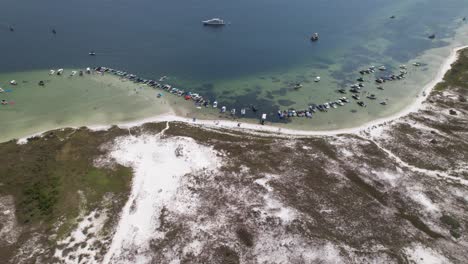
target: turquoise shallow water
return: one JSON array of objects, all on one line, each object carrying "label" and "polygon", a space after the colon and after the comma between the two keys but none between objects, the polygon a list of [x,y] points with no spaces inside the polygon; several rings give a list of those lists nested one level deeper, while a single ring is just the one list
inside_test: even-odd
[{"label": "turquoise shallow water", "polygon": [[[466,24],[461,19],[468,10],[468,5],[462,0],[437,1],[433,0],[403,1],[364,0],[358,2],[341,0],[329,1],[281,0],[259,1],[155,1],[145,0],[83,1],[70,3],[54,0],[27,3],[11,0],[0,2],[0,9],[7,10],[0,20],[0,49],[2,61],[0,65],[0,85],[7,86],[8,80],[15,78],[36,82],[44,77],[30,72],[47,72],[49,68],[78,68],[103,65],[132,72],[147,78],[156,78],[168,74],[170,83],[185,89],[199,92],[229,108],[241,108],[254,104],[274,122],[277,109],[304,108],[311,104],[334,100],[343,95],[336,93],[337,89],[350,86],[359,75],[357,71],[370,65],[385,65],[391,71],[398,71],[397,66],[418,60],[424,63],[425,67],[409,68],[408,78],[403,81],[387,83],[384,91],[377,90],[372,77],[367,75],[363,94],[374,93],[379,98],[374,101],[364,100],[368,106],[362,109],[354,103],[326,113],[315,115],[313,119],[295,119],[289,126],[313,129],[332,129],[352,126],[396,112],[412,101],[420,92],[420,88],[434,76],[440,64],[454,46],[465,43],[466,37],[461,29],[455,38],[455,32]],[[115,122],[156,114],[147,105],[122,92],[111,91],[123,99],[115,105],[104,90],[84,99],[58,85],[51,85],[48,90],[40,93],[80,108],[87,101],[102,101],[100,111],[61,111],[63,106],[56,105],[54,109],[76,123]],[[9,95],[19,106],[23,103],[37,107],[25,107],[22,115],[31,119],[61,125],[68,124],[55,113],[32,93],[14,93]],[[224,28],[202,27],[200,20],[220,15],[229,23]],[[4,110],[0,115],[2,121],[13,122],[18,116],[6,115]],[[322,39],[313,43],[309,40],[310,33],[318,31]],[[304,87],[296,91],[290,86],[300,81]],[[24,76],[12,76],[7,72],[24,72]],[[149,89],[146,100],[153,100],[154,94]],[[388,99],[389,104],[383,108],[378,102]],[[95,50],[98,56],[92,57],[87,55],[90,50]],[[432,32],[436,34],[436,40],[427,39]],[[316,76],[322,77],[319,83],[312,82]],[[200,111],[194,110],[191,115],[201,115]],[[10,25],[14,27],[14,33],[7,30]],[[54,36],[51,32],[52,28],[58,32]],[[16,126],[11,124],[9,130],[14,130]],[[259,118],[252,113],[247,113],[251,117]],[[105,89],[98,85],[95,89]],[[84,83],[89,86],[96,83]]]}]

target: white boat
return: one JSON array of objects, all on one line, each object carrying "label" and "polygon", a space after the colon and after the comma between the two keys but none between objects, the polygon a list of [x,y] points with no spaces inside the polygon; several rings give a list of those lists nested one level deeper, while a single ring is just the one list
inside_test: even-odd
[{"label": "white boat", "polygon": [[75,76],[77,72],[78,71],[72,71],[71,74],[71,76]]},{"label": "white boat", "polygon": [[49,75],[54,75],[55,74],[55,70],[50,70]]},{"label": "white boat", "polygon": [[58,69],[57,71],[57,75],[62,75],[62,74],[64,70],[62,69]]},{"label": "white boat", "polygon": [[215,100],[213,103],[213,108],[217,108],[218,104],[217,100],[216,102]]},{"label": "white boat", "polygon": [[0,93],[6,92],[4,90],[4,89],[0,88]]},{"label": "white boat", "polygon": [[317,82],[318,82],[322,79],[318,76],[317,76],[314,81]]},{"label": "white boat", "polygon": [[319,40],[319,34],[317,33],[313,33],[311,37],[312,42],[313,41],[315,41]]},{"label": "white boat", "polygon": [[15,80],[11,80],[10,83],[12,85],[17,85],[17,82]]},{"label": "white boat", "polygon": [[226,112],[226,106],[222,106],[221,111],[222,113]]},{"label": "white boat", "polygon": [[88,66],[86,69],[86,73],[90,74],[91,72],[91,70]]},{"label": "white boat", "polygon": [[225,25],[225,24],[224,20],[223,20],[219,18],[214,18],[207,20],[201,22],[205,25],[216,26],[220,26]]}]

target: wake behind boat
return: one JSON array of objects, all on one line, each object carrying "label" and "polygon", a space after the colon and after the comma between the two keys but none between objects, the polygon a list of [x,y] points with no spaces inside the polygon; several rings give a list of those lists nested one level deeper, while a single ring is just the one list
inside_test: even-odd
[{"label": "wake behind boat", "polygon": [[203,25],[208,26],[221,26],[225,25],[225,24],[224,20],[223,20],[219,18],[213,18],[208,20],[202,21]]}]

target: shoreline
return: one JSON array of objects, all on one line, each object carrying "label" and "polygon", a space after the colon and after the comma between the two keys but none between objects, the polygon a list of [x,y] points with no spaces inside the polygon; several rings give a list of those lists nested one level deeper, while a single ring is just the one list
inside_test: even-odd
[{"label": "shoreline", "polygon": [[[453,48],[450,54],[439,68],[435,77],[424,86],[421,92],[426,94],[419,96],[409,105],[400,111],[387,117],[378,118],[355,127],[331,130],[308,130],[292,129],[274,126],[240,122],[220,119],[218,120],[209,120],[197,119],[194,122],[192,118],[183,117],[172,114],[164,114],[124,123],[109,125],[90,125],[84,126],[94,131],[101,130],[106,130],[115,125],[121,128],[130,128],[142,125],[146,123],[159,122],[181,122],[204,127],[213,128],[230,129],[243,132],[260,134],[271,133],[275,133],[275,135],[292,136],[330,136],[342,134],[358,134],[362,132],[369,132],[373,129],[386,123],[390,122],[414,112],[420,110],[426,100],[430,95],[435,86],[440,82],[442,82],[445,75],[452,67],[451,66],[458,58],[458,51],[468,48],[468,44],[460,47]],[[63,126],[23,137],[17,140],[18,144],[22,144],[26,143],[28,138],[39,136],[48,131],[64,128]],[[70,128],[77,128],[79,127],[67,126]],[[239,128],[238,124],[241,124]]]}]

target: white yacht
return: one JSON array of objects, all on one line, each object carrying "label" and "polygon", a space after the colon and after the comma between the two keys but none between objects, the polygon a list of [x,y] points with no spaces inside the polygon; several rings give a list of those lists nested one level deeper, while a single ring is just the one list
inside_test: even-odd
[{"label": "white yacht", "polygon": [[225,24],[224,20],[223,20],[219,18],[214,18],[207,20],[201,22],[205,25],[218,26],[226,25]]}]

